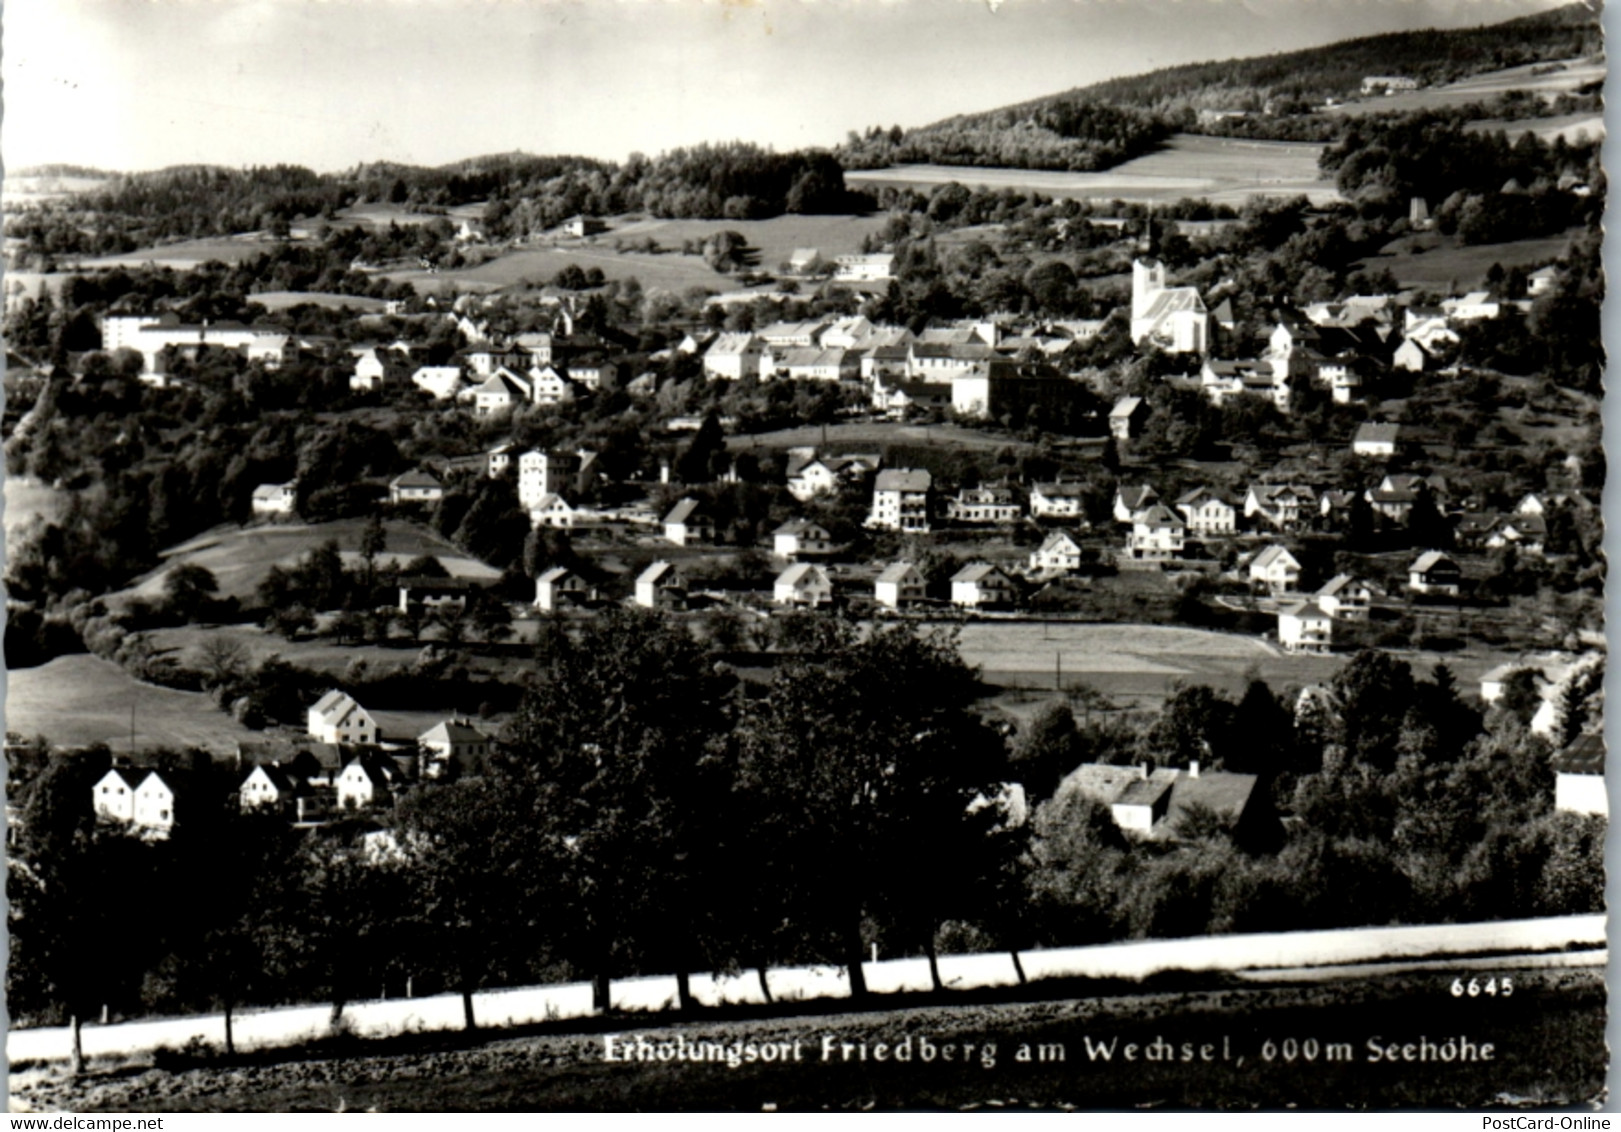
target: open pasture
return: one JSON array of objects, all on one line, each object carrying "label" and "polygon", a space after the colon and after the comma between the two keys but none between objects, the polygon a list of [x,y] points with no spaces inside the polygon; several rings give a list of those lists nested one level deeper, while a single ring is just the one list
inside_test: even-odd
[{"label": "open pasture", "polygon": [[994,451],[1006,448],[1025,450],[1033,446],[1016,440],[950,424],[929,425],[888,422],[859,422],[821,426],[811,425],[758,434],[735,435],[727,439],[727,447],[732,451],[762,448],[815,447],[832,451],[855,451],[864,445],[870,448],[884,444],[926,445],[963,448],[981,451]]},{"label": "open pasture", "polygon": [[876,215],[785,215],[763,220],[680,220],[649,218],[615,222],[611,232],[596,238],[598,245],[618,239],[629,241],[651,238],[662,247],[678,249],[688,240],[701,242],[718,231],[728,230],[740,233],[759,254],[759,267],[774,273],[796,248],[815,248],[827,260],[837,255],[860,252],[863,239],[884,229],[888,217]]},{"label": "open pasture", "polygon": [[1053,196],[1106,200],[1161,201],[1192,197],[1238,205],[1252,197],[1305,195],[1317,202],[1338,200],[1337,190],[1317,171],[1321,145],[1177,134],[1161,150],[1102,172],[1071,172],[931,165],[916,165],[846,172],[846,182],[854,186],[907,185],[923,189],[953,182],[989,189],[1013,189]]},{"label": "open pasture", "polygon": [[[1440,109],[1489,100],[1500,94],[1512,91],[1536,92],[1548,98],[1605,80],[1606,66],[1602,60],[1569,59],[1558,63],[1528,64],[1475,75],[1457,82],[1431,88],[1360,99],[1331,107],[1330,113],[1348,115]],[[1533,74],[1548,67],[1560,69]]]},{"label": "open pasture", "polygon": [[[354,519],[317,524],[292,523],[218,528],[164,552],[165,563],[141,578],[120,596],[160,599],[167,571],[182,563],[193,563],[209,569],[218,581],[220,597],[250,598],[274,565],[289,566],[309,551],[332,539],[337,542],[341,551],[358,552],[365,521]],[[490,569],[465,557],[455,547],[415,524],[392,519],[385,523],[388,555],[410,557],[433,554],[452,572],[478,575]]]},{"label": "open pasture", "polygon": [[1463,246],[1455,236],[1443,236],[1437,232],[1399,238],[1385,246],[1380,252],[1361,261],[1357,266],[1370,271],[1389,269],[1396,277],[1401,288],[1440,291],[1466,291],[1483,287],[1486,273],[1494,262],[1506,268],[1518,266],[1534,267],[1551,262],[1564,254],[1570,241],[1568,236],[1564,235],[1494,244]]},{"label": "open pasture", "polygon": [[549,283],[558,272],[572,263],[583,270],[598,267],[608,279],[636,278],[646,288],[682,291],[695,286],[722,291],[736,285],[734,280],[711,269],[700,257],[669,254],[616,253],[611,246],[600,243],[575,246],[518,248],[474,267],[433,272],[417,269],[386,272],[390,280],[410,282],[420,290],[452,282],[458,289],[467,289],[467,283],[494,290],[526,282],[542,285]]},{"label": "open pasture", "polygon": [[39,667],[12,670],[7,673],[5,715],[7,730],[29,737],[44,735],[54,744],[72,747],[104,742],[115,751],[130,751],[133,707],[134,749],[173,748],[202,748],[218,755],[233,753],[237,742],[256,735],[219,710],[207,694],[163,688],[138,682],[113,663],[88,654],[60,656]]},{"label": "open pasture", "polygon": [[216,261],[233,264],[263,253],[275,243],[254,233],[234,236],[190,240],[150,247],[118,255],[87,259],[80,262],[80,267],[86,270],[123,267],[128,268],[151,264],[184,270],[194,268],[205,262]]},{"label": "open pasture", "polygon": [[370,297],[322,292],[305,292],[278,291],[253,294],[249,298],[272,312],[302,305],[314,305],[329,309],[348,309],[364,313],[374,313],[382,311],[385,305],[383,300]]}]

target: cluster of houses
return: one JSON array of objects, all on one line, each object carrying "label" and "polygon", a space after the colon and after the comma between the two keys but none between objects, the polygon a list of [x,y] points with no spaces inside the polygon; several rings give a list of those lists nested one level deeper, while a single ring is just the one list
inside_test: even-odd
[{"label": "cluster of houses", "polygon": [[[491,752],[492,739],[465,718],[445,718],[406,744],[383,737],[376,719],[348,694],[334,688],[308,709],[306,738],[302,743],[239,744],[238,768],[245,771],[236,794],[241,811],[273,812],[301,825],[318,825],[335,817],[389,806],[408,784],[479,771]],[[185,773],[117,764],[93,785],[93,811],[98,821],[121,826],[133,834],[154,840],[168,837],[184,811],[188,778]]]}]

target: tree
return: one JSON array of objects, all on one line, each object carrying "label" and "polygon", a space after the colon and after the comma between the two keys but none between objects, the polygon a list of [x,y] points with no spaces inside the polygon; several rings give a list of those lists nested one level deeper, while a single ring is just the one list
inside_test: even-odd
[{"label": "tree", "polygon": [[199,662],[205,678],[205,687],[212,689],[228,689],[238,684],[246,673],[250,657],[247,649],[242,643],[219,632],[206,638],[198,647]]},{"label": "tree", "polygon": [[1035,713],[1021,730],[1014,744],[1010,759],[1010,771],[1024,787],[1028,804],[1033,805],[1052,796],[1063,776],[1080,764],[1079,743],[1074,715],[1067,703],[1055,700],[1046,704]]},{"label": "tree", "polygon": [[770,861],[771,894],[788,898],[798,910],[796,929],[807,944],[827,941],[848,969],[853,996],[866,994],[863,966],[866,924],[928,954],[937,988],[934,937],[938,926],[966,901],[965,879],[980,873],[989,831],[1001,822],[999,808],[983,802],[996,797],[1007,766],[1000,740],[967,706],[973,698],[976,674],[961,662],[952,638],[899,626],[875,631],[867,639],[783,665],[766,696],[753,702],[739,729],[741,786],[756,817],[749,839],[755,853]]},{"label": "tree", "polygon": [[194,563],[183,563],[168,570],[164,580],[164,588],[166,607],[171,614],[186,622],[193,621],[205,604],[218,590],[218,583],[213,573],[206,568]]},{"label": "tree", "polygon": [[500,767],[525,790],[544,840],[569,847],[557,871],[566,895],[554,913],[569,926],[559,944],[565,955],[591,973],[597,1009],[610,1008],[610,981],[618,972],[676,967],[684,1005],[689,1001],[685,975],[699,960],[705,922],[711,911],[705,879],[696,867],[727,834],[707,819],[730,785],[718,747],[729,728],[725,707],[734,678],[715,672],[691,636],[644,611],[613,611],[593,623],[577,641],[557,634],[547,649],[538,678],[502,737]]}]

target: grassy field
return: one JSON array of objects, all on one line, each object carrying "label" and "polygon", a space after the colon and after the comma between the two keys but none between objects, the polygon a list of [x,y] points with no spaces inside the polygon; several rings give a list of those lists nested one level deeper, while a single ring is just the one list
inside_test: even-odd
[{"label": "grassy field", "polygon": [[385,305],[383,300],[362,296],[317,292],[300,292],[281,291],[260,293],[249,296],[251,300],[273,311],[286,309],[294,306],[310,304],[330,309],[349,308],[360,312],[371,313],[381,311]]},{"label": "grassy field", "polygon": [[[289,566],[310,550],[329,540],[336,540],[341,551],[357,553],[365,520],[354,519],[311,525],[298,523],[219,528],[164,552],[165,564],[137,580],[123,595],[156,598],[162,595],[164,577],[169,569],[182,563],[195,563],[212,571],[219,585],[219,596],[251,597],[273,565]],[[392,519],[386,523],[388,560],[408,559],[420,555],[436,555],[452,574],[485,577],[499,576],[495,571],[462,555],[456,548],[420,526]]]},{"label": "grassy field", "polygon": [[420,290],[451,284],[462,290],[470,283],[493,290],[524,282],[545,284],[570,263],[585,269],[598,267],[608,279],[637,278],[644,287],[680,291],[696,286],[717,290],[733,289],[736,281],[714,271],[698,256],[621,254],[600,243],[594,246],[525,248],[511,251],[476,267],[431,273],[423,270],[392,271],[385,273],[388,279],[410,282]]},{"label": "grassy field", "polygon": [[188,270],[210,260],[235,263],[266,252],[273,242],[248,233],[244,235],[191,240],[155,246],[118,255],[82,260],[80,266],[87,270],[118,267],[135,267],[148,263]]},{"label": "grassy field", "polygon": [[1238,205],[1251,197],[1305,194],[1316,202],[1339,199],[1333,184],[1322,180],[1316,164],[1322,147],[1314,144],[1259,141],[1178,134],[1160,151],[1099,173],[1078,173],[925,165],[848,172],[845,179],[853,185],[903,184],[923,188],[953,182],[992,189],[1012,188],[1058,197],[1152,201],[1197,197]]},{"label": "grassy field", "polygon": [[75,746],[104,742],[117,751],[130,750],[131,710],[134,706],[134,749],[200,747],[219,755],[234,752],[236,741],[256,735],[219,710],[207,695],[166,689],[137,682],[115,664],[86,654],[59,657],[38,667],[7,672],[5,715],[6,729],[29,737],[44,734],[56,745]]},{"label": "grassy field", "polygon": [[66,505],[68,493],[28,477],[6,476],[4,483],[4,529],[8,537],[16,529],[30,522],[37,517],[43,517],[48,521],[58,516]]},{"label": "grassy field", "polygon": [[1577,88],[1605,78],[1605,63],[1572,58],[1559,64],[1564,69],[1534,76],[1532,70],[1551,64],[1528,64],[1480,74],[1454,83],[1433,88],[1359,100],[1331,108],[1331,113],[1346,115],[1440,109],[1467,103],[1488,100],[1501,93],[1518,90],[1535,91],[1547,96],[1573,91]]},{"label": "grassy field", "polygon": [[727,220],[672,220],[651,218],[616,222],[609,233],[596,239],[599,244],[618,238],[628,241],[652,238],[662,247],[679,249],[686,240],[701,241],[722,230],[738,231],[759,254],[759,266],[772,273],[799,247],[816,248],[826,260],[840,254],[860,252],[863,238],[883,230],[888,219],[881,215],[785,215],[764,220],[741,221]]},{"label": "grassy field", "polygon": [[1570,239],[1564,235],[1495,244],[1464,246],[1455,238],[1432,232],[1398,239],[1356,266],[1370,270],[1390,269],[1403,288],[1444,291],[1455,288],[1465,291],[1483,286],[1485,274],[1493,263],[1500,263],[1505,269],[1517,265],[1536,266],[1553,261],[1564,254]]},{"label": "grassy field", "polygon": [[[415,1035],[380,1043],[314,1046],[302,1056],[269,1054],[169,1070],[130,1065],[71,1081],[58,1069],[12,1073],[13,1102],[31,1111],[800,1111],[1346,1108],[1532,1107],[1592,1103],[1602,1096],[1608,1061],[1604,1038],[1606,995],[1601,969],[1523,970],[1505,966],[1517,989],[1513,998],[1452,998],[1445,970],[1255,988],[1219,978],[1173,974],[1146,984],[1107,984],[1039,1001],[1009,1002],[986,996],[913,997],[866,1012],[736,1010],[683,1024],[649,1024],[633,1016],[599,1021],[594,1030],[481,1041],[477,1035]],[[607,1034],[619,1051],[638,1042],[775,1045],[788,1056],[771,1061],[607,1060]],[[1420,1064],[1399,1061],[1404,1043],[1413,1057],[1465,1037],[1477,1059]],[[1398,1061],[1384,1058],[1394,1042]]]},{"label": "grassy field", "polygon": [[766,433],[732,436],[727,439],[728,448],[734,450],[811,446],[819,449],[857,451],[862,444],[870,447],[885,444],[928,445],[963,448],[980,451],[996,451],[1006,447],[1018,451],[1033,447],[1022,442],[949,424],[929,425],[880,422],[863,422],[825,426],[806,426]]},{"label": "grassy field", "polygon": [[1493,132],[1501,130],[1512,136],[1525,132],[1531,132],[1544,142],[1550,142],[1556,137],[1563,137],[1568,143],[1576,141],[1583,133],[1589,139],[1600,139],[1606,134],[1603,116],[1588,111],[1566,115],[1542,118],[1507,121],[1494,119],[1471,122],[1465,128],[1467,132]]}]

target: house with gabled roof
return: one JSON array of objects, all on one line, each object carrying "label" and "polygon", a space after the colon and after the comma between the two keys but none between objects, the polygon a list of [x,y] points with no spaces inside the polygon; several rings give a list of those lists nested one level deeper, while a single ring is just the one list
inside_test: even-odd
[{"label": "house with gabled roof", "polygon": [[833,549],[832,537],[826,528],[807,519],[795,518],[784,523],[773,531],[773,554],[789,560],[802,555],[825,555]]},{"label": "house with gabled roof", "polygon": [[950,581],[952,603],[960,607],[976,609],[989,607],[1004,608],[1010,607],[1016,602],[1017,590],[1012,580],[996,565],[984,562],[975,562],[964,566],[954,574]]},{"label": "house with gabled roof", "polygon": [[947,517],[954,522],[974,524],[1003,524],[1017,522],[1022,516],[1022,508],[1011,489],[1005,487],[983,486],[960,489],[955,497],[947,500]]},{"label": "house with gabled roof", "polygon": [[371,745],[377,743],[378,729],[375,719],[347,693],[333,688],[308,709],[307,734],[318,742],[342,745],[347,744]]},{"label": "house with gabled roof", "polygon": [[914,565],[907,561],[898,561],[887,566],[877,577],[875,583],[875,600],[879,605],[898,610],[926,599],[926,579]]},{"label": "house with gabled roof", "polygon": [[1279,485],[1254,484],[1250,486],[1245,498],[1244,511],[1246,519],[1259,519],[1276,529],[1290,531],[1299,529],[1318,508],[1317,495],[1308,486],[1291,484]]},{"label": "house with gabled roof", "polygon": [[773,588],[773,597],[776,604],[793,606],[814,607],[831,603],[833,594],[832,583],[825,568],[815,563],[796,563],[789,566],[776,577]]},{"label": "house with gabled roof", "polygon": [[689,586],[686,577],[678,567],[666,561],[656,561],[648,566],[636,579],[634,587],[634,600],[637,605],[654,610],[678,608],[684,605]]},{"label": "house with gabled roof", "polygon": [[873,508],[866,525],[870,527],[924,533],[930,530],[932,475],[925,469],[886,469],[878,473],[874,485]]},{"label": "house with gabled roof", "polygon": [[1191,489],[1177,498],[1174,505],[1176,509],[1184,518],[1190,534],[1201,537],[1233,535],[1236,531],[1237,521],[1237,509],[1223,494],[1213,488],[1201,486]]},{"label": "house with gabled roof", "polygon": [[1085,484],[1058,481],[1049,483],[1037,482],[1032,486],[1030,494],[1030,510],[1033,518],[1056,518],[1073,521],[1080,520],[1084,523],[1086,516],[1085,498],[1086,494]]},{"label": "house with gabled roof", "polygon": [[251,501],[252,512],[256,515],[288,515],[293,513],[296,503],[296,480],[277,484],[262,484],[255,488]]},{"label": "house with gabled roof", "polygon": [[573,529],[579,514],[561,495],[549,494],[542,497],[530,508],[529,515],[532,526],[536,528],[545,527],[557,529]]},{"label": "house with gabled roof", "polygon": [[1555,755],[1551,763],[1555,776],[1555,810],[1560,811],[1608,817],[1608,803],[1604,776],[1606,748],[1602,732],[1589,732],[1578,736],[1573,742]]},{"label": "house with gabled roof", "polygon": [[403,775],[395,761],[376,754],[363,754],[354,757],[346,764],[335,780],[337,808],[342,811],[355,811],[392,804],[397,788],[403,785]]},{"label": "house with gabled roof", "polygon": [[239,806],[242,812],[269,810],[280,813],[288,813],[297,820],[304,820],[315,795],[315,789],[306,778],[288,766],[277,763],[263,763],[253,767],[241,784],[238,791]]},{"label": "house with gabled roof", "polygon": [[135,768],[115,765],[96,781],[92,789],[93,811],[97,819],[126,825],[132,823],[134,818],[135,792],[145,772]]},{"label": "house with gabled roof", "polygon": [[1257,792],[1258,776],[1202,769],[1197,761],[1186,768],[1084,764],[1065,777],[1054,794],[1056,798],[1084,797],[1109,807],[1112,818],[1122,830],[1134,836],[1156,841],[1174,842],[1181,839],[1184,822],[1196,810],[1212,811],[1239,839],[1258,834],[1262,822],[1275,821]]},{"label": "house with gabled roof", "polygon": [[400,474],[389,482],[390,502],[394,504],[423,504],[435,502],[443,497],[444,491],[442,483],[430,472],[423,470],[414,470]]},{"label": "house with gabled roof", "polygon": [[508,412],[531,401],[532,389],[526,380],[502,366],[472,390],[475,415],[486,418]]},{"label": "house with gabled roof", "polygon": [[1357,456],[1373,458],[1389,458],[1395,455],[1398,447],[1400,428],[1399,424],[1378,422],[1365,422],[1358,427],[1352,441],[1352,453]]},{"label": "house with gabled roof", "polygon": [[715,541],[716,533],[713,521],[704,511],[699,501],[690,497],[686,497],[677,502],[663,519],[664,539],[676,546],[686,546],[698,544],[711,544]]},{"label": "house with gabled roof", "polygon": [[1126,556],[1132,560],[1163,561],[1180,557],[1185,552],[1186,526],[1181,517],[1160,503],[1155,503],[1133,516],[1133,528],[1126,541]]},{"label": "house with gabled roof", "polygon": [[1029,568],[1032,573],[1049,575],[1070,573],[1079,569],[1083,561],[1083,549],[1078,537],[1067,530],[1057,530],[1049,534],[1040,546],[1030,555]]},{"label": "house with gabled roof", "polygon": [[1110,434],[1116,441],[1129,441],[1139,435],[1150,414],[1147,403],[1141,397],[1127,396],[1119,399],[1112,408],[1109,417]]},{"label": "house with gabled roof", "polygon": [[812,455],[790,459],[787,471],[787,486],[790,493],[799,501],[807,501],[819,495],[834,494],[852,478],[879,469],[883,458],[875,452],[819,457]]},{"label": "house with gabled roof", "polygon": [[1136,515],[1158,501],[1157,492],[1149,485],[1127,485],[1121,484],[1117,490],[1113,504],[1113,515],[1116,522],[1123,523],[1131,523]]},{"label": "house with gabled roof", "polygon": [[536,579],[536,590],[535,607],[544,612],[554,612],[568,605],[585,600],[590,592],[590,588],[584,579],[564,566],[554,566],[542,572]]},{"label": "house with gabled roof", "polygon": [[493,746],[491,738],[472,724],[468,718],[451,717],[436,724],[417,736],[417,747],[423,757],[424,775],[430,778],[442,778],[452,773],[465,774],[480,770],[492,752]]},{"label": "house with gabled roof", "polygon": [[1314,596],[1319,607],[1333,619],[1345,621],[1365,621],[1369,618],[1374,590],[1371,585],[1348,574],[1338,574],[1318,590]]},{"label": "house with gabled roof", "polygon": [[1413,593],[1456,597],[1461,593],[1462,575],[1461,569],[1455,561],[1440,551],[1430,550],[1423,553],[1409,568],[1408,589]]},{"label": "house with gabled roof", "polygon": [[1287,604],[1280,608],[1278,614],[1278,637],[1280,645],[1290,652],[1328,653],[1332,645],[1333,619],[1314,599]]},{"label": "house with gabled roof", "polygon": [[1297,588],[1302,568],[1298,561],[1286,547],[1276,544],[1263,548],[1250,563],[1248,574],[1251,583],[1264,586],[1277,595]]}]

